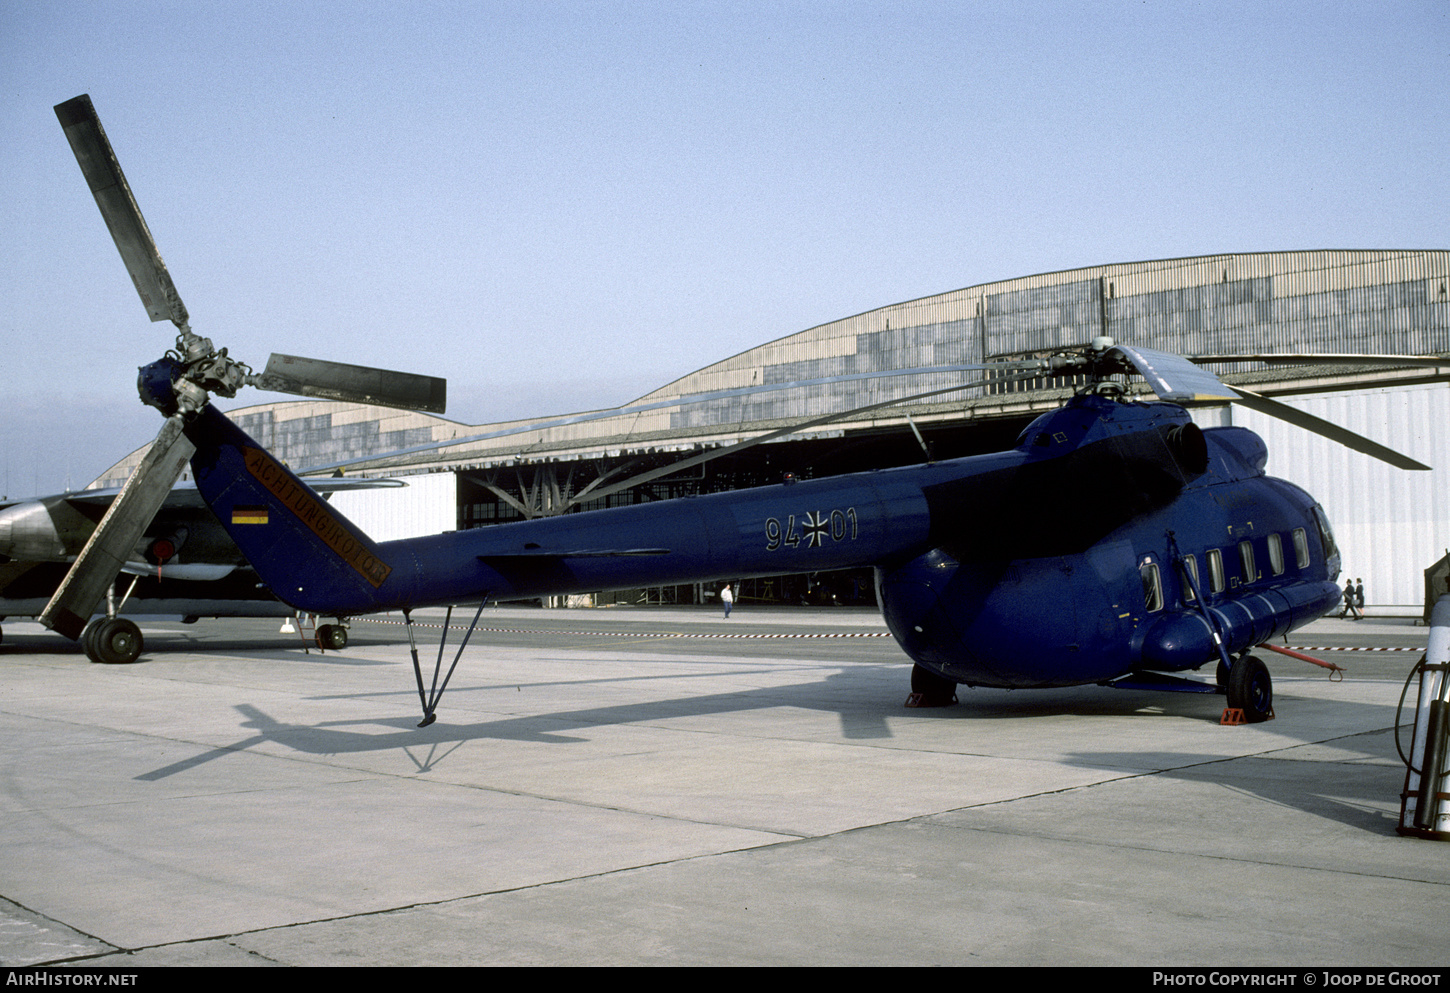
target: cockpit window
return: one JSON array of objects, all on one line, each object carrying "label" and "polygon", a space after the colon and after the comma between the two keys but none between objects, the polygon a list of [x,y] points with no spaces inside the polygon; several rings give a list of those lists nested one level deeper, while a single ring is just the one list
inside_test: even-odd
[{"label": "cockpit window", "polygon": [[1314,516],[1319,532],[1326,560],[1332,559],[1339,553],[1328,520],[1320,506],[1315,505],[1313,509]]}]

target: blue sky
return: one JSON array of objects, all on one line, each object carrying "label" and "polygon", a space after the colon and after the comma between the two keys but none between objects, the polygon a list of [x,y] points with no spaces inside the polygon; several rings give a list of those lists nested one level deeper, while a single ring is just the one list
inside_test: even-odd
[{"label": "blue sky", "polygon": [[[1021,3],[275,2],[0,1],[0,296],[6,373],[0,409],[0,492],[15,497],[78,487],[154,435],[160,420],[134,398],[135,368],[171,346],[172,326],[148,322],[51,110],[79,92],[91,95],[197,330],[259,369],[272,350],[448,376],[452,418],[470,423],[612,406],[746,348],[857,312],[985,281],[1092,264],[1215,253],[1317,248],[1449,248],[1444,168],[1450,160],[1450,6],[1442,3],[1025,2]],[[252,389],[222,409],[278,398]]]}]

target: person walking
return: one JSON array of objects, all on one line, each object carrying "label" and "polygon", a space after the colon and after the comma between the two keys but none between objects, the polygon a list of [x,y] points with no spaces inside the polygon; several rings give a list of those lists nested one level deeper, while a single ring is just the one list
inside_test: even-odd
[{"label": "person walking", "polygon": [[1347,578],[1343,593],[1343,606],[1338,616],[1341,620],[1348,614],[1352,613],[1354,609],[1355,596],[1353,583]]},{"label": "person walking", "polygon": [[1365,602],[1364,595],[1364,590],[1362,578],[1356,578],[1354,592],[1354,602],[1356,619],[1363,619]]},{"label": "person walking", "polygon": [[727,582],[719,594],[721,602],[723,604],[724,616],[727,620],[731,613],[734,599],[731,586]]}]

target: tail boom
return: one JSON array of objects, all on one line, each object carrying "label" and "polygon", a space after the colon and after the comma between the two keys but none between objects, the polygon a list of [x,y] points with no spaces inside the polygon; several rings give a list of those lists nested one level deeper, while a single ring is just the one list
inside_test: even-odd
[{"label": "tail boom", "polygon": [[932,467],[779,484],[748,490],[498,525],[486,528],[378,543],[315,494],[303,481],[217,411],[206,407],[186,430],[197,449],[192,461],[198,490],[271,592],[293,608],[320,614],[345,615],[491,599],[499,600],[867,566],[901,554],[918,554],[931,535],[931,516],[919,473]]}]

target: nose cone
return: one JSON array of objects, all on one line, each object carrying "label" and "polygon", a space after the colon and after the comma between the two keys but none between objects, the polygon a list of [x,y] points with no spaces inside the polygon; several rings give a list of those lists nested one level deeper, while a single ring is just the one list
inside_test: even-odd
[{"label": "nose cone", "polygon": [[0,554],[14,560],[31,562],[64,561],[78,554],[94,525],[78,513],[62,498],[51,498],[46,500],[26,501],[0,510]]}]

